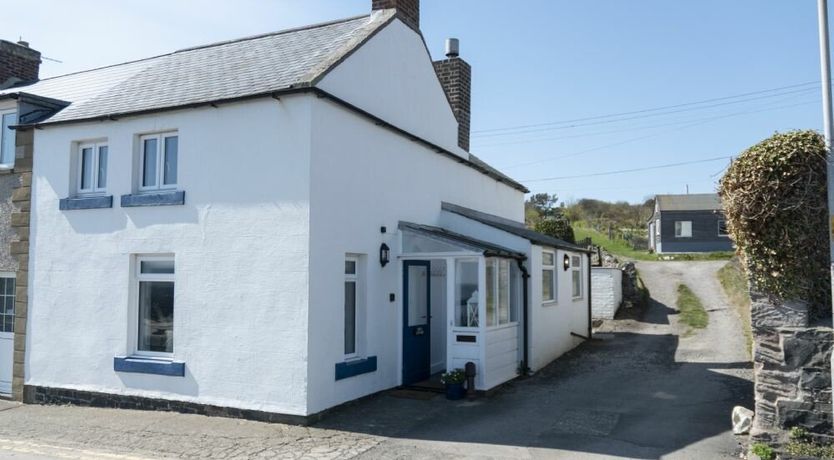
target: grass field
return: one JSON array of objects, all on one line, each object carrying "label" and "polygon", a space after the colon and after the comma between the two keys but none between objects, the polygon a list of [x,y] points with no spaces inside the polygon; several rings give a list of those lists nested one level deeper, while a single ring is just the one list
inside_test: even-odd
[{"label": "grass field", "polygon": [[741,319],[742,327],[747,346],[748,354],[752,357],[752,342],[751,319],[750,301],[746,277],[737,259],[733,259],[718,271],[717,276],[723,288],[725,293],[738,312]]},{"label": "grass field", "polygon": [[681,322],[690,328],[683,336],[688,336],[695,332],[696,329],[703,329],[708,325],[709,319],[708,315],[700,300],[688,286],[684,284],[678,284],[678,290],[677,307],[679,311],[679,317]]},{"label": "grass field", "polygon": [[591,238],[592,242],[597,245],[601,246],[611,253],[621,258],[635,260],[651,261],[692,260],[725,260],[729,259],[733,256],[733,252],[721,252],[690,254],[659,255],[641,250],[634,250],[627,242],[620,240],[611,240],[604,234],[587,227],[575,226],[574,231],[575,237],[577,241],[587,238]]}]

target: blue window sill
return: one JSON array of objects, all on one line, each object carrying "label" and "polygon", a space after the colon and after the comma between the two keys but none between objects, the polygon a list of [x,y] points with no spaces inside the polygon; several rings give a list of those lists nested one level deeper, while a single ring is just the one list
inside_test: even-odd
[{"label": "blue window sill", "polygon": [[117,357],[114,357],[114,371],[120,372],[135,373],[151,374],[169,376],[184,376],[185,366],[185,362],[178,362],[164,359],[140,357],[131,356],[125,357]]},{"label": "blue window sill", "polygon": [[337,363],[335,366],[335,380],[340,380],[367,373],[375,372],[377,369],[377,356],[371,356],[364,359],[348,361],[348,362]]},{"label": "blue window sill", "polygon": [[180,205],[184,204],[185,191],[169,191],[165,192],[121,195],[121,207],[163,206]]},{"label": "blue window sill", "polygon": [[93,209],[112,208],[113,204],[113,198],[111,194],[107,196],[94,196],[86,197],[66,198],[59,200],[59,210],[72,210]]}]

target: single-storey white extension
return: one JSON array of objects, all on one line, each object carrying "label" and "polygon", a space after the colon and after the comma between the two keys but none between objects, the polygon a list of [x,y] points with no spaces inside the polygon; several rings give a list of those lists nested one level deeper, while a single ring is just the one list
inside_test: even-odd
[{"label": "single-storey white extension", "polygon": [[370,15],[183,50],[143,60],[44,80],[0,92],[0,97],[25,93],[61,102],[62,108],[41,122],[17,125],[18,130],[35,130],[32,188],[24,399],[34,402],[70,402],[116,407],[159,408],[275,420],[304,421],[336,405],[390,388],[418,384],[445,370],[476,364],[476,389],[487,391],[529,370],[536,371],[590,336],[590,262],[585,249],[528,230],[523,225],[525,188],[469,153],[469,67],[458,55],[456,41],[449,41],[446,58],[433,63],[419,30],[419,0],[374,0]]}]

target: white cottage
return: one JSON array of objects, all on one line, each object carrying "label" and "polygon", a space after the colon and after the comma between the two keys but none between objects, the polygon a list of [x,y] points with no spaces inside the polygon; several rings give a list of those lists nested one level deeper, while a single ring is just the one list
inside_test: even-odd
[{"label": "white cottage", "polygon": [[442,371],[475,362],[477,390],[490,390],[529,369],[536,371],[590,335],[588,254],[582,249],[524,228],[524,187],[469,153],[469,68],[451,41],[447,58],[433,63],[419,31],[418,0],[374,0],[371,15],[178,51],[171,54],[55,78],[1,92],[0,96],[31,94],[66,106],[40,122],[18,125],[18,131],[35,129],[25,379],[26,401],[71,402],[120,407],[164,408],[277,420],[303,421],[341,403],[397,386],[419,384]]}]

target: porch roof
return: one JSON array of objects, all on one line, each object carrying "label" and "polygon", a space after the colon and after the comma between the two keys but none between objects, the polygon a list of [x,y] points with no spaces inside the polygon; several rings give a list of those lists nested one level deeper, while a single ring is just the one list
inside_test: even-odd
[{"label": "porch roof", "polygon": [[399,223],[399,229],[406,230],[443,241],[453,245],[477,252],[481,252],[486,256],[512,258],[521,260],[526,259],[526,255],[520,252],[497,245],[463,235],[443,228],[401,221]]}]

